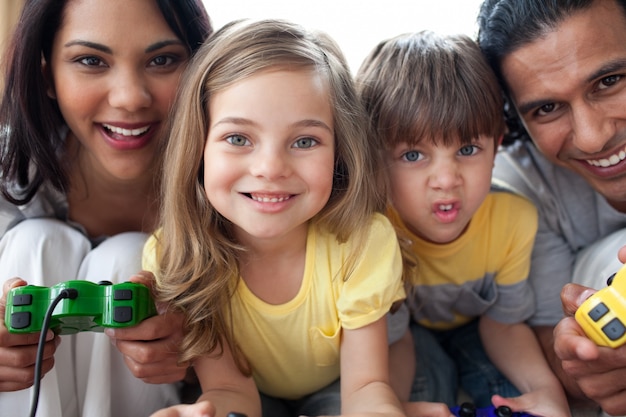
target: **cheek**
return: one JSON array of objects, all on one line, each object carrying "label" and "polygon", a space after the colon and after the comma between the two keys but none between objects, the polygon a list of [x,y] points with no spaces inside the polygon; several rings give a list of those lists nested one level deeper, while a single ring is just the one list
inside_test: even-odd
[{"label": "cheek", "polygon": [[396,170],[392,169],[389,176],[390,186],[390,197],[396,208],[400,210],[410,210],[418,207],[421,201],[424,201],[425,195],[424,189],[420,184],[419,175],[409,170]]}]

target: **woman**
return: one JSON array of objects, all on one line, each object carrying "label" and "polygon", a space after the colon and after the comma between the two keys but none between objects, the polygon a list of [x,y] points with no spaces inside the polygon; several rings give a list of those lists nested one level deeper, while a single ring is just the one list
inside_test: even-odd
[{"label": "woman", "polygon": [[[0,107],[0,165],[2,197],[0,201],[0,278],[4,283],[0,312],[3,316],[7,290],[27,283],[48,286],[71,279],[151,282],[151,274],[132,275],[140,270],[140,252],[147,234],[156,225],[157,207],[159,135],[175,95],[181,74],[191,55],[212,31],[209,18],[200,0],[56,0],[34,1],[27,0],[7,53],[6,86]],[[73,336],[56,337],[49,331],[44,352],[43,375],[38,416],[49,415],[77,416],[146,415],[156,409],[180,401],[174,382],[182,380],[187,366],[177,363],[182,319],[170,313],[150,318],[135,327],[107,332],[116,349],[104,334],[86,332]],[[27,413],[33,381],[37,335],[10,334],[2,322],[0,334],[0,409]]]}]

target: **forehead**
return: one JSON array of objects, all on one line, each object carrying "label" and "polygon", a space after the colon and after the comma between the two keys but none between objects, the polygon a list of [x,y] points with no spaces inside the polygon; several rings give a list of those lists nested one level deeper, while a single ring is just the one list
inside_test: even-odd
[{"label": "forehead", "polygon": [[165,20],[155,0],[69,0],[65,6],[62,20],[57,37],[74,37],[88,39],[94,39],[105,44],[108,39],[116,39],[125,38],[127,42],[149,38],[152,40],[155,35],[168,38],[176,37]]},{"label": "forehead", "polygon": [[522,113],[522,107],[537,100],[555,100],[562,94],[567,94],[577,89],[582,88],[615,67],[615,63],[626,62],[626,20],[623,10],[613,1],[600,0],[589,8],[575,13],[563,21],[553,30],[549,31],[533,42],[526,44],[515,50],[502,60],[502,73],[514,100]]}]

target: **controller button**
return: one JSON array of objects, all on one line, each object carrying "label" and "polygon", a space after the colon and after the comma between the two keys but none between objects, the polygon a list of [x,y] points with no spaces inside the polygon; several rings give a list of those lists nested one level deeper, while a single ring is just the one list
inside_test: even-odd
[{"label": "controller button", "polygon": [[622,322],[618,318],[614,318],[603,327],[602,326],[602,330],[606,335],[609,339],[614,341],[619,339],[621,337],[626,333],[626,328]]},{"label": "controller button", "polygon": [[513,415],[513,413],[511,409],[507,406],[501,406],[497,408],[496,407],[495,413],[496,417],[512,417]]},{"label": "controller button", "polygon": [[13,296],[12,305],[15,306],[20,306],[31,305],[32,303],[32,295],[30,294],[17,294]]},{"label": "controller button", "polygon": [[476,417],[477,415],[477,409],[475,405],[471,403],[462,403],[458,411],[459,413],[459,417]]},{"label": "controller button", "polygon": [[31,312],[16,312],[11,314],[11,328],[16,329],[23,329],[29,327],[31,323]]},{"label": "controller button", "polygon": [[606,314],[607,314],[609,310],[607,306],[604,303],[600,302],[589,312],[589,316],[592,320],[596,322]]},{"label": "controller button", "polygon": [[112,285],[114,284],[110,281],[104,280],[102,280],[98,282],[98,285]]},{"label": "controller button", "polygon": [[113,320],[119,323],[127,323],[131,321],[132,321],[132,307],[124,306],[118,306],[113,308]]},{"label": "controller button", "polygon": [[113,299],[117,301],[120,300],[132,300],[133,298],[133,293],[131,289],[115,289],[114,292]]}]

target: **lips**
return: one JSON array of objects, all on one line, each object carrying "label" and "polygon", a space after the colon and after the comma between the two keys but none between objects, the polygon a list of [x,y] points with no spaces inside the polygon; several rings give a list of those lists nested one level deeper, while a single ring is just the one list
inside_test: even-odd
[{"label": "lips", "polygon": [[585,161],[590,165],[598,167],[607,168],[618,164],[626,158],[626,146],[623,149],[615,153],[607,158],[597,159],[589,159]]},{"label": "lips", "polygon": [[282,202],[288,200],[293,196],[289,194],[280,195],[276,195],[256,194],[251,193],[249,194],[248,194],[252,200],[265,203],[275,203]]},{"label": "lips", "polygon": [[108,124],[102,124],[103,127],[108,131],[114,134],[129,137],[137,137],[142,135],[149,131],[151,126],[149,125],[144,126],[137,128],[132,129],[128,129]]}]

